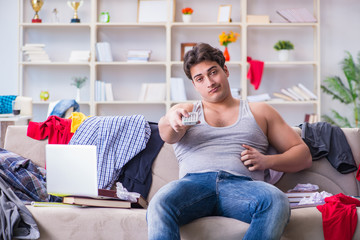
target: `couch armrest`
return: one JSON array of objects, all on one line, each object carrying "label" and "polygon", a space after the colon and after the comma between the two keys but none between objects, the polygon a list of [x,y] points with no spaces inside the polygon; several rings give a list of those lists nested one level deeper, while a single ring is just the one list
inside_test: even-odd
[{"label": "couch armrest", "polygon": [[45,145],[47,144],[47,140],[36,140],[31,138],[27,136],[27,126],[18,126],[8,126],[7,131],[5,137],[4,149],[15,153],[31,160],[35,164],[42,167],[45,167]]}]

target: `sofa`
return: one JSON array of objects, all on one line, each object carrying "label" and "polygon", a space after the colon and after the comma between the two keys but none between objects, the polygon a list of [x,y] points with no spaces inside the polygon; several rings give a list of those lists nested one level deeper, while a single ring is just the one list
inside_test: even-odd
[{"label": "sofa", "polygon": [[[146,209],[122,209],[89,207],[85,208],[61,207],[37,207],[26,205],[37,223],[41,234],[40,239],[111,239],[142,240],[147,239]],[[324,158],[313,162],[312,167],[306,170],[294,173],[285,173],[275,185],[284,192],[292,188],[298,183],[309,183],[316,184],[320,187],[320,191],[326,191],[333,194],[343,193],[347,195],[360,196],[360,186],[356,178],[356,172],[341,174],[331,166],[328,160]],[[249,225],[240,221],[223,217],[214,216],[199,219],[181,227],[181,239],[193,240],[200,239],[206,240],[217,239],[242,239]],[[322,214],[314,207],[292,209],[290,221],[287,226],[281,239],[323,239]],[[9,126],[5,138],[5,149],[16,153],[30,159],[36,164],[43,167],[45,162],[45,146],[48,140],[37,141],[26,136],[27,126]],[[171,145],[165,143],[154,161],[152,168],[152,175],[153,179],[148,198],[149,202],[159,188],[168,182],[178,178],[178,165]],[[360,161],[360,130],[347,128],[343,130],[351,148],[358,167]],[[357,224],[357,228],[353,239],[360,239],[360,220]],[[293,129],[300,134],[300,129]]]}]

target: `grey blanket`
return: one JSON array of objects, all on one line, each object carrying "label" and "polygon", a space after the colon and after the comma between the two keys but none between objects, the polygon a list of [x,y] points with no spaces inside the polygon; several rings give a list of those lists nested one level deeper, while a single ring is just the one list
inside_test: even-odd
[{"label": "grey blanket", "polygon": [[0,239],[9,240],[14,238],[21,239],[37,239],[40,237],[40,233],[36,223],[31,214],[24,204],[15,194],[12,190],[2,178],[0,178],[0,225],[1,229],[0,234]]}]

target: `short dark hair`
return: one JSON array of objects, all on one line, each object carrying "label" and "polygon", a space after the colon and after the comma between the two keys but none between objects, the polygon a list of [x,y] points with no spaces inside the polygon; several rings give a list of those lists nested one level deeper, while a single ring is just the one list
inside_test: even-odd
[{"label": "short dark hair", "polygon": [[193,66],[201,62],[206,61],[213,61],[217,62],[222,69],[224,69],[225,61],[225,59],[222,51],[217,48],[215,48],[210,45],[206,43],[197,43],[194,47],[185,54],[184,59],[184,63],[183,68],[186,75],[191,81],[192,79],[190,69]]}]

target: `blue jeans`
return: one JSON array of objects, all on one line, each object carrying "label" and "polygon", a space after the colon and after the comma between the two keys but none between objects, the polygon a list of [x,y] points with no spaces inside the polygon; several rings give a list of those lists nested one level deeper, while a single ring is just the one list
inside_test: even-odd
[{"label": "blue jeans", "polygon": [[250,225],[243,239],[266,240],[271,240],[280,239],[281,236],[290,216],[290,209],[287,197],[278,189],[271,185],[261,181],[254,181],[247,177],[243,176],[236,176],[221,170],[220,172],[195,173],[188,174],[183,178],[169,183],[161,188],[151,200],[147,211],[148,235],[148,240],[171,240],[180,239],[179,227],[201,217],[210,216],[222,216],[236,219],[250,224]]}]

